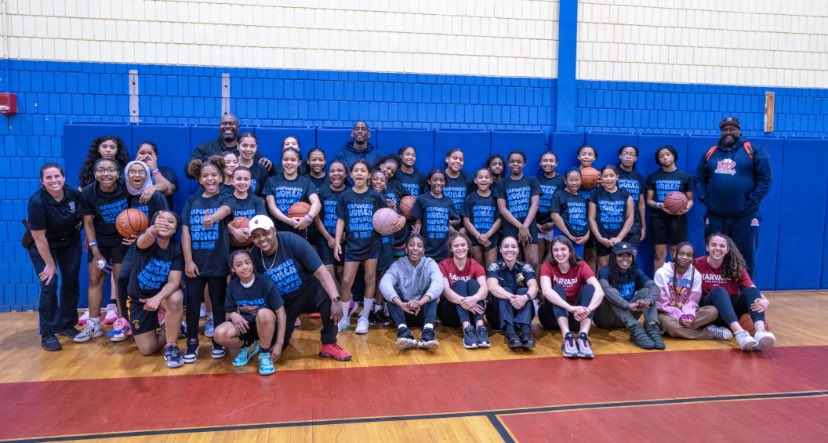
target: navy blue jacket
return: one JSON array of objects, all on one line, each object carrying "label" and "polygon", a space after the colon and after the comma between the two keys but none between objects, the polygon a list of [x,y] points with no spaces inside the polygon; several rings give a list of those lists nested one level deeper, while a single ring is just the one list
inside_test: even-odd
[{"label": "navy blue jacket", "polygon": [[346,171],[350,172],[350,169],[354,162],[358,160],[366,160],[372,167],[380,160],[381,156],[379,151],[375,149],[374,145],[369,142],[364,150],[357,150],[354,146],[354,141],[349,141],[337,155],[336,159],[343,161],[346,165]]},{"label": "navy blue jacket", "polygon": [[731,147],[722,146],[721,141],[708,160],[706,152],[699,162],[694,179],[696,196],[712,214],[722,217],[739,218],[758,211],[761,201],[769,192],[772,180],[770,159],[764,150],[756,146],[751,146],[752,159],[744,145],[745,140],[741,138]]}]

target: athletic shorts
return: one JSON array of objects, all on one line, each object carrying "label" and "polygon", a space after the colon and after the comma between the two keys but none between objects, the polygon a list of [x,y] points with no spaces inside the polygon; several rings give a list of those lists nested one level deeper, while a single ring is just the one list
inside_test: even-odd
[{"label": "athletic shorts", "polygon": [[150,311],[144,310],[144,303],[141,303],[137,297],[129,296],[127,300],[131,326],[133,335],[139,335],[143,333],[154,331],[160,327],[157,311]]},{"label": "athletic shorts", "polygon": [[[500,231],[501,239],[506,237],[511,236],[517,239],[519,230],[504,220],[503,225]],[[536,223],[532,223],[529,229],[532,240],[531,239],[531,244],[538,244],[538,231]]]},{"label": "athletic shorts", "polygon": [[488,247],[484,247],[474,238],[469,238],[471,245],[471,247],[482,247],[484,251],[488,251],[494,249],[498,247],[501,239],[500,233],[495,233],[490,239],[490,243]]},{"label": "athletic shorts", "polygon": [[259,338],[256,321],[256,316],[244,315],[243,316],[248,322],[248,328],[247,332],[240,334],[238,338],[247,346],[251,344],[255,341],[259,340]]},{"label": "athletic shorts", "polygon": [[[113,264],[118,264],[122,263],[127,250],[126,246],[120,244],[115,246],[104,246],[98,245],[99,250],[101,254],[105,259]],[[94,258],[94,254],[90,252],[87,253],[87,263],[92,263]]]},{"label": "athletic shorts", "polygon": [[686,215],[676,216],[664,214],[665,215],[652,215],[650,221],[650,234],[651,240],[654,245],[669,245],[674,246],[687,239],[688,231],[688,223]]},{"label": "athletic shorts", "polygon": [[545,233],[539,231],[538,234],[539,239],[543,239],[547,241],[551,241],[555,236],[554,230]]},{"label": "athletic shorts", "polygon": [[326,241],[317,244],[317,250],[321,259],[323,264],[327,266],[328,265],[342,266],[344,261],[340,260],[336,260],[332,249],[329,248]]},{"label": "athletic shorts", "polygon": [[354,255],[346,248],[344,248],[344,262],[362,262],[373,259],[379,259],[381,243],[376,241],[376,246],[371,248],[370,250],[364,253],[358,255]]}]

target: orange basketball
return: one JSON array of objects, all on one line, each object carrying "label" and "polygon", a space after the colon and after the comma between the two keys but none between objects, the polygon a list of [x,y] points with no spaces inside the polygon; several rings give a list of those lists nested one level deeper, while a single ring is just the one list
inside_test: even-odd
[{"label": "orange basketball", "polygon": [[688,200],[685,194],[681,192],[677,191],[672,191],[665,196],[663,203],[666,210],[672,214],[676,214],[686,209],[688,205]]},{"label": "orange basketball", "polygon": [[[753,322],[749,314],[750,313],[745,313],[740,317],[739,322],[742,328],[750,333],[751,335],[755,335],[755,327]],[[766,317],[765,322],[765,326],[766,330],[770,331],[770,326],[769,322]]]},{"label": "orange basketball", "polygon": [[[243,229],[249,227],[249,219],[243,216],[239,216],[234,218],[229,225],[236,229]],[[230,242],[231,246],[236,247],[245,247],[251,244],[251,240],[249,239],[245,242],[241,242],[237,241],[233,235],[230,235]]]},{"label": "orange basketball", "polygon": [[115,223],[117,231],[122,237],[127,238],[133,237],[138,235],[145,231],[148,228],[149,224],[147,216],[140,210],[133,208],[128,208],[120,213],[117,217]]},{"label": "orange basketball", "polygon": [[394,226],[400,216],[393,209],[387,208],[381,208],[375,212],[372,219],[372,223],[375,230],[380,234],[384,236],[392,234],[398,231]]},{"label": "orange basketball", "polygon": [[402,197],[400,201],[399,206],[400,211],[408,220],[412,220],[411,210],[416,201],[416,197],[409,195],[405,195],[407,196]]},{"label": "orange basketball", "polygon": [[303,202],[295,202],[288,210],[288,217],[295,218],[299,218],[303,217],[309,213],[310,209],[310,204]]},{"label": "orange basketball", "polygon": [[590,167],[586,167],[581,170],[581,188],[586,189],[593,189],[599,184],[600,180],[600,173],[597,169]]}]

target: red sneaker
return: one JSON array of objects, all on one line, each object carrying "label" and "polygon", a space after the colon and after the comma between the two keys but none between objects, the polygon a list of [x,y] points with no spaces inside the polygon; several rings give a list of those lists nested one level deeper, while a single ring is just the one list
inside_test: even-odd
[{"label": "red sneaker", "polygon": [[323,344],[319,352],[319,356],[325,358],[332,358],[338,361],[350,361],[352,358],[352,354],[342,348],[336,343],[331,344]]}]

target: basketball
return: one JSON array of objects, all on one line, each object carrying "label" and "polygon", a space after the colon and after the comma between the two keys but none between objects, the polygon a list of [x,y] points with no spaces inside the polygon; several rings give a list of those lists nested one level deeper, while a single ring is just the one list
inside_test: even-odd
[{"label": "basketball", "polygon": [[581,188],[586,189],[593,189],[599,184],[600,180],[600,173],[597,169],[590,167],[586,167],[581,170]]},{"label": "basketball", "polygon": [[287,216],[291,218],[299,218],[303,217],[309,213],[310,209],[310,204],[303,202],[297,202],[290,206],[288,211]]},{"label": "basketball", "polygon": [[[234,218],[229,225],[236,229],[243,229],[249,227],[249,219],[243,216],[239,216]],[[230,235],[230,242],[231,246],[236,247],[245,247],[251,244],[251,240],[249,239],[245,242],[241,242],[237,241],[233,235]]]},{"label": "basketball", "polygon": [[399,206],[400,211],[408,220],[412,220],[411,210],[416,201],[416,197],[409,195],[402,197]]},{"label": "basketball", "polygon": [[372,219],[372,223],[375,230],[383,236],[392,234],[398,230],[394,230],[394,225],[400,217],[393,209],[387,208],[381,208],[375,212]]},{"label": "basketball", "polygon": [[667,194],[664,199],[663,204],[665,209],[669,212],[673,214],[677,214],[686,209],[688,204],[688,200],[685,194],[678,191],[674,191]]},{"label": "basketball", "polygon": [[141,211],[133,208],[130,208],[123,211],[117,216],[115,224],[118,232],[123,238],[130,238],[138,235],[145,231],[148,228],[149,224],[147,216]]},{"label": "basketball", "polygon": [[[740,317],[739,322],[741,327],[752,335],[755,335],[755,327],[753,322],[749,314],[750,313],[745,313]],[[766,330],[770,331],[770,326],[769,322],[766,317],[765,322],[765,326]]]}]

